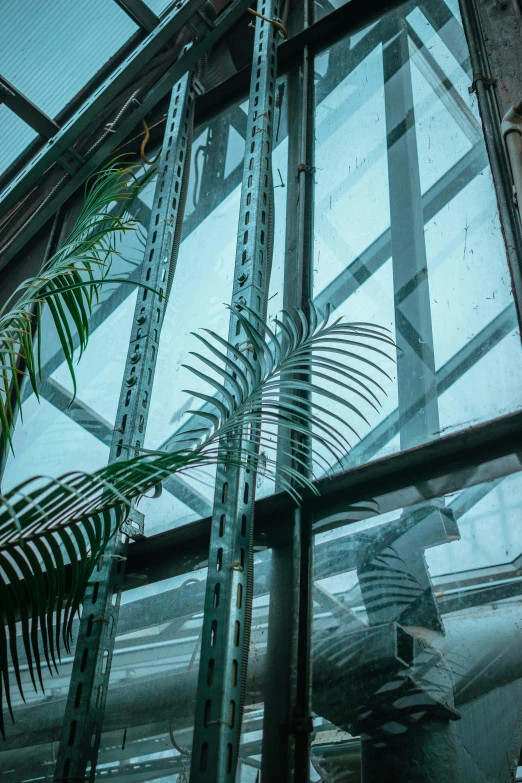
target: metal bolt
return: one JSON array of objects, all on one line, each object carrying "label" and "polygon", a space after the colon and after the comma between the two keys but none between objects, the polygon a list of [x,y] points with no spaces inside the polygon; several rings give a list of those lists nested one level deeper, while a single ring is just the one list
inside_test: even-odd
[{"label": "metal bolt", "polygon": [[236,304],[236,307],[239,309],[246,305],[246,300],[242,295],[238,300]]},{"label": "metal bolt", "polygon": [[126,384],[127,386],[131,387],[135,385],[137,381],[137,379],[136,375],[133,374],[127,379]]},{"label": "metal bolt", "polygon": [[238,277],[237,279],[240,285],[243,285],[246,281],[248,277],[248,273],[246,272],[241,272]]},{"label": "metal bolt", "polygon": [[132,364],[136,364],[139,360],[141,358],[141,354],[137,349],[134,354],[131,356],[130,361]]},{"label": "metal bolt", "polygon": [[137,323],[141,325],[141,324],[145,323],[146,319],[146,316],[144,315],[140,315],[137,320]]}]

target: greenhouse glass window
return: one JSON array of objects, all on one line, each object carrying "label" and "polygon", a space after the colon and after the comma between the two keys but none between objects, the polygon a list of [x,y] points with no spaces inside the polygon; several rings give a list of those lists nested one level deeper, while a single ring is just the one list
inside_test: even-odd
[{"label": "greenhouse glass window", "polygon": [[396,384],[372,430],[364,435],[339,467],[345,467],[429,440],[516,409],[522,364],[517,319],[495,195],[475,96],[468,95],[470,75],[462,26],[459,39],[443,40],[419,7],[397,21],[387,18],[362,33],[355,42],[341,42],[317,59],[317,175],[314,279],[315,301],[323,309],[329,302],[337,312],[355,320],[380,322],[391,330],[398,344]]},{"label": "greenhouse glass window", "polygon": [[[0,55],[1,112],[12,141],[4,147],[0,219],[0,302],[5,303],[25,278],[35,299],[0,314],[3,378],[0,405],[4,452],[0,460],[0,627],[1,773],[14,783],[113,780],[125,783],[338,783],[400,780],[406,783],[512,783],[521,759],[522,673],[519,660],[522,539],[519,530],[522,438],[520,328],[522,305],[522,223],[500,119],[522,90],[522,68],[503,43],[522,22],[514,5],[465,0],[104,0],[76,10],[75,3],[49,3],[36,15],[26,0],[0,14],[9,41]],[[97,206],[71,257],[58,255],[86,203]],[[96,231],[114,238],[112,266],[98,264]],[[88,280],[92,265],[112,279],[98,287]]]}]

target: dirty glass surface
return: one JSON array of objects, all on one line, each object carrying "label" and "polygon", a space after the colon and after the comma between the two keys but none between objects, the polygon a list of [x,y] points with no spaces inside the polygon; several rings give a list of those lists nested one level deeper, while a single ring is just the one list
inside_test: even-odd
[{"label": "dirty glass surface", "polygon": [[[183,389],[202,390],[203,384],[180,365],[192,359],[188,351],[199,349],[198,342],[190,333],[204,327],[226,335],[229,315],[226,306],[231,296],[244,144],[248,103],[242,102],[195,131],[183,237],[171,297],[164,322],[145,447],[159,449],[179,427],[192,420],[184,411],[200,408],[200,401],[183,393]],[[43,361],[43,382],[40,403],[28,392],[14,435],[14,456],[10,453],[3,479],[5,489],[40,472],[57,477],[71,469],[92,471],[107,462],[125,361],[136,294],[132,285],[106,286],[92,316],[90,342],[76,368],[77,394],[72,406],[73,385],[51,322],[44,320]],[[147,516],[148,534],[210,514],[213,495],[213,470],[192,478],[183,477],[166,484],[162,497],[155,501],[142,500],[140,508]],[[137,205],[138,230],[125,235],[113,264],[113,274],[138,280],[155,184],[154,178],[140,195]],[[269,308],[270,316],[281,308],[286,190],[282,186],[275,189],[276,228]],[[274,158],[275,171],[286,172],[287,144],[283,121]]]},{"label": "dirty glass surface", "polygon": [[[379,780],[385,769],[396,774],[402,753],[404,779],[408,779],[421,747],[427,759],[432,748],[455,777],[449,779],[470,783],[479,780],[508,780],[516,769],[520,750],[519,722],[522,709],[522,670],[517,652],[521,643],[522,535],[519,523],[522,474],[518,473],[462,488],[452,493],[317,533],[314,548],[313,713],[333,725],[330,737],[314,741],[312,759],[318,780],[359,780],[361,762]],[[446,780],[436,762],[426,780]]]},{"label": "dirty glass surface", "polygon": [[[199,570],[139,586],[143,575],[136,573],[127,575],[128,590],[124,593],[119,623],[115,654],[112,665],[107,708],[96,780],[116,776],[131,781],[138,777],[143,781],[168,779],[188,783],[190,767],[194,714],[201,641],[205,587],[207,568],[202,566]],[[249,783],[248,770],[256,768],[261,746],[260,728],[262,671],[259,666],[264,660],[266,621],[266,584],[270,567],[270,551],[256,553],[255,561],[257,570],[252,632],[242,745],[240,753],[245,774],[241,783]]]},{"label": "dirty glass surface", "polygon": [[[389,329],[398,346],[395,366],[381,357],[377,362],[392,376],[392,382],[381,377],[387,396],[379,412],[360,406],[371,427],[355,416],[349,422],[359,428],[362,438],[336,468],[347,467],[424,442],[517,409],[521,402],[522,355],[510,279],[493,186],[475,97],[467,92],[471,82],[469,56],[456,4],[439,1],[421,3],[408,13],[397,11],[319,56],[316,61],[316,170],[314,300],[321,311],[330,303],[336,314],[349,320],[377,323]],[[371,368],[360,366],[374,381],[379,375]]]}]

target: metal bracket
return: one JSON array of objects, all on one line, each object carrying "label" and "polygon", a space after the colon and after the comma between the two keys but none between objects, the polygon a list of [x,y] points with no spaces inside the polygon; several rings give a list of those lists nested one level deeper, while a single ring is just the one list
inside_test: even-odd
[{"label": "metal bracket", "polygon": [[126,535],[133,540],[138,540],[144,538],[144,514],[134,507],[132,507],[129,512],[126,521],[120,526],[120,532]]},{"label": "metal bracket", "polygon": [[71,175],[78,171],[82,165],[86,162],[82,155],[72,148],[69,148],[57,159],[57,163]]},{"label": "metal bracket", "polygon": [[487,87],[496,86],[497,82],[496,78],[491,78],[486,76],[482,74],[474,74],[472,83],[468,90],[470,95],[476,92],[476,87],[478,82],[481,81]]},{"label": "metal bracket", "polygon": [[316,169],[313,165],[309,164],[302,163],[298,165],[297,170],[298,174],[297,175],[297,179],[299,179],[299,175],[302,171],[303,172],[311,174],[315,174],[316,173]]}]

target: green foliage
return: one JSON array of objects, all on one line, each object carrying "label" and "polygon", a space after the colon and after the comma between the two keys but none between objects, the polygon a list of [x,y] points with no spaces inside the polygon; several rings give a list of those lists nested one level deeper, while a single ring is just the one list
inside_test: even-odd
[{"label": "green foliage", "polygon": [[[20,408],[22,379],[26,377],[36,395],[41,367],[41,324],[44,304],[49,308],[76,391],[73,359],[75,347],[74,330],[76,330],[80,356],[87,344],[89,335],[89,319],[102,285],[111,282],[125,283],[129,281],[109,278],[110,266],[116,250],[116,241],[121,234],[135,228],[135,222],[127,215],[127,209],[140,186],[130,168],[113,161],[87,183],[84,206],[71,234],[56,254],[47,260],[37,276],[27,280],[19,286],[0,309],[0,423],[2,435],[1,449],[5,452],[11,444],[11,434],[16,409]],[[34,333],[37,337],[36,351],[33,344]],[[110,214],[115,205],[116,213]]]},{"label": "green foliage", "polygon": [[[317,492],[313,482],[313,467],[322,472],[347,452],[354,431],[346,418],[353,415],[366,420],[357,403],[362,400],[377,410],[382,387],[373,376],[387,374],[366,353],[388,361],[393,342],[384,329],[368,324],[347,324],[340,320],[319,322],[314,307],[308,320],[299,309],[293,317],[285,311],[272,329],[247,307],[236,313],[249,339],[239,349],[211,331],[196,336],[206,348],[206,354],[192,353],[205,369],[189,368],[199,378],[211,384],[211,395],[196,391],[187,392],[205,402],[211,411],[189,411],[204,420],[204,426],[179,433],[169,452],[148,452],[131,460],[114,463],[93,474],[71,473],[56,479],[37,477],[0,496],[0,609],[6,625],[0,624],[0,660],[3,691],[10,709],[8,647],[20,692],[22,688],[16,638],[16,621],[21,625],[21,637],[33,684],[42,683],[41,649],[49,669],[56,668],[62,643],[69,649],[73,617],[80,605],[89,577],[107,542],[125,520],[132,502],[173,474],[217,463],[235,464],[274,478],[278,443],[267,433],[267,428],[285,427],[288,459],[278,463],[278,480],[298,503],[304,491]],[[331,409],[333,403],[346,413],[342,416]]]},{"label": "green foliage", "polygon": [[[248,339],[235,346],[209,330],[196,335],[205,353],[192,353],[199,365],[189,368],[196,377],[210,385],[209,393],[187,392],[204,403],[204,409],[191,411],[202,426],[182,430],[169,441],[169,452],[144,452],[135,459],[113,463],[91,475],[77,472],[54,478],[38,476],[0,495],[0,659],[0,731],[4,731],[1,704],[5,701],[12,715],[9,660],[23,698],[20,654],[25,657],[33,687],[43,686],[43,666],[56,671],[62,649],[70,650],[73,619],[78,612],[91,574],[110,539],[126,519],[132,504],[171,475],[222,462],[270,477],[276,480],[299,503],[304,493],[316,493],[315,474],[324,474],[345,455],[356,432],[349,419],[366,420],[359,403],[378,409],[384,389],[376,378],[387,374],[380,365],[389,358],[393,342],[386,330],[371,324],[324,320],[321,324],[312,304],[308,319],[300,309],[293,314],[283,312],[270,328],[248,307],[235,312]],[[39,275],[24,282],[0,310],[0,419],[3,453],[9,448],[16,409],[21,407],[22,379],[26,376],[37,396],[41,369],[41,324],[44,304],[51,315],[76,391],[73,359],[76,346],[81,356],[89,340],[89,320],[102,284],[130,282],[108,276],[120,233],[136,229],[127,211],[140,186],[129,167],[112,162],[87,185],[85,205],[69,238],[56,254],[46,262]]]}]

